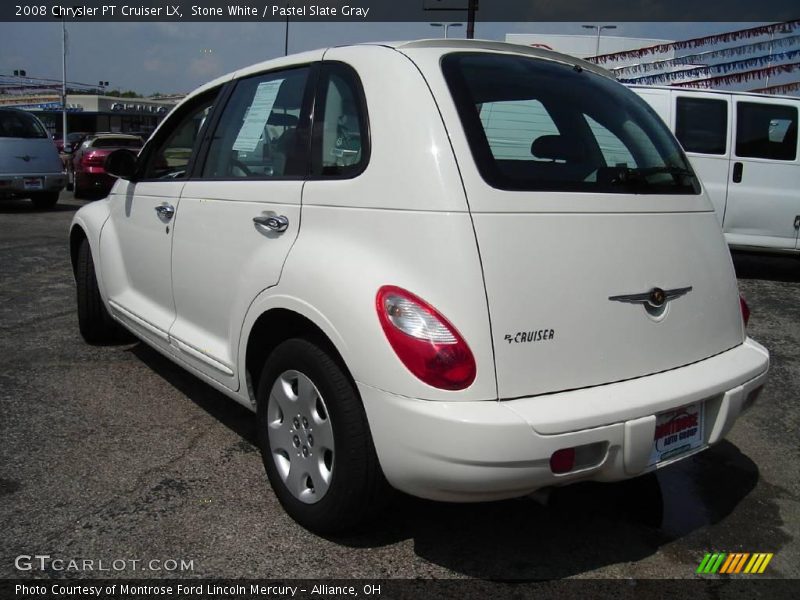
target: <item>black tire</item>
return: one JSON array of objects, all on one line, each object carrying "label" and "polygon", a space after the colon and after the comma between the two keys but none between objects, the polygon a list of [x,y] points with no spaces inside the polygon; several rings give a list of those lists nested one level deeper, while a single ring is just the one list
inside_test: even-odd
[{"label": "black tire", "polygon": [[98,287],[94,265],[88,240],[84,239],[79,247],[76,272],[77,302],[79,329],[82,336],[87,343],[94,344],[102,344],[117,341],[120,337],[120,332],[117,325],[110,316],[104,304]]},{"label": "black tire", "polygon": [[87,193],[85,189],[79,185],[79,180],[76,174],[74,179],[73,186],[73,197],[76,199],[84,199],[87,197]]},{"label": "black tire", "polygon": [[[272,488],[287,513],[302,526],[313,532],[328,534],[355,528],[375,517],[385,505],[391,494],[391,490],[382,473],[374,447],[365,412],[356,388],[342,365],[320,345],[306,339],[294,338],[282,343],[274,350],[265,363],[257,392],[257,412],[258,434],[263,462]],[[303,502],[290,491],[280,474],[270,444],[270,419],[268,409],[270,394],[279,377],[288,371],[295,371],[308,377],[322,398],[332,430],[335,451],[331,452],[330,483],[321,498],[311,503]]]},{"label": "black tire", "polygon": [[57,202],[59,198],[59,192],[39,192],[31,195],[31,201],[36,209],[45,209],[52,208]]}]

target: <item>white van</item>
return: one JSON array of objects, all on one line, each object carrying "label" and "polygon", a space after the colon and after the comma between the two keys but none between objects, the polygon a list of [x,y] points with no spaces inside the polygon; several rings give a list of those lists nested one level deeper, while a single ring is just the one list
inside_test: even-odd
[{"label": "white van", "polygon": [[[329,48],[273,60],[233,72],[191,93],[161,124],[137,158],[125,150],[109,154],[105,168],[119,178],[107,199],[80,208],[71,224],[70,249],[76,279],[79,329],[87,342],[107,342],[119,325],[255,413],[264,466],[276,495],[292,517],[316,532],[350,527],[374,512],[389,487],[436,500],[472,502],[523,496],[541,488],[586,480],[611,481],[637,476],[690,456],[720,442],[766,381],[769,353],[745,334],[746,317],[729,255],[711,205],[674,136],[641,99],[595,65],[551,52],[495,42],[426,40]],[[616,153],[606,156],[599,145],[618,139]]]},{"label": "white van", "polygon": [[729,245],[736,248],[773,252],[800,252],[800,153],[798,149],[798,113],[800,109],[800,98],[746,93],[660,87],[630,86],[634,91],[651,105],[673,131],[689,157],[713,204]]}]

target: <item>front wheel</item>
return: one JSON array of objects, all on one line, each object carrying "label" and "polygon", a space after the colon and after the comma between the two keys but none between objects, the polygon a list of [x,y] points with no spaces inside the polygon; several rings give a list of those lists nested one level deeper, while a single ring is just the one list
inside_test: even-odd
[{"label": "front wheel", "polygon": [[116,341],[120,337],[118,328],[105,307],[99,289],[96,277],[94,264],[88,240],[84,239],[79,248],[77,257],[76,274],[77,300],[79,330],[85,341],[91,344],[102,344]]},{"label": "front wheel", "polygon": [[372,517],[382,508],[390,491],[379,465],[363,406],[353,382],[329,352],[311,341],[295,338],[281,343],[269,357],[263,369],[257,393],[258,434],[263,462],[272,487],[286,512],[301,525],[314,532],[331,533],[355,527]]}]

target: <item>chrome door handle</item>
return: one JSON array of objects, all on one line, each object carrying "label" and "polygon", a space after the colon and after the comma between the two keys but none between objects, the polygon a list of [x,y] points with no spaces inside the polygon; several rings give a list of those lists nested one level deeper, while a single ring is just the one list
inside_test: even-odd
[{"label": "chrome door handle", "polygon": [[166,220],[170,220],[174,216],[175,210],[174,206],[165,203],[154,208],[159,217]]},{"label": "chrome door handle", "polygon": [[253,218],[253,222],[257,225],[262,226],[277,232],[284,232],[288,228],[289,222],[288,218],[282,215],[272,216],[261,215]]}]

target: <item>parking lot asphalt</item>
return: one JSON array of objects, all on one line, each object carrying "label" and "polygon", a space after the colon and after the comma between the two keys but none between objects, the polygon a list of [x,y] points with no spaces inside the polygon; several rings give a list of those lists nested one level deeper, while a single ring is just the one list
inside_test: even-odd
[{"label": "parking lot asphalt", "polygon": [[546,505],[530,499],[471,505],[442,504],[402,497],[369,529],[346,537],[322,538],[305,531],[284,514],[266,480],[257,448],[253,415],[142,344],[91,347],[79,337],[67,243],[67,228],[74,211],[84,204],[65,193],[53,211],[35,211],[26,200],[0,204],[0,577],[59,576],[59,571],[16,570],[15,556],[42,554],[61,559],[192,561],[192,571],[133,570],[77,573],[84,576],[150,577],[181,576],[287,578],[482,578],[500,580],[567,578],[690,578],[706,552],[775,552],[764,577],[800,578],[800,405],[797,394],[800,384],[800,261],[794,257],[734,256],[740,287],[752,307],[750,334],[771,349],[771,378],[759,401],[721,445],[646,477],[620,484],[582,484],[553,491]]}]

